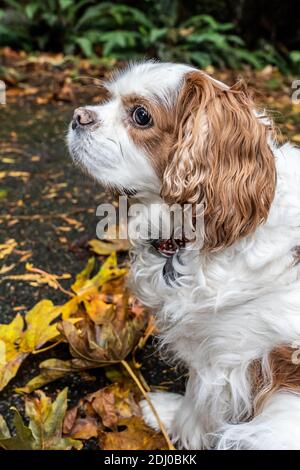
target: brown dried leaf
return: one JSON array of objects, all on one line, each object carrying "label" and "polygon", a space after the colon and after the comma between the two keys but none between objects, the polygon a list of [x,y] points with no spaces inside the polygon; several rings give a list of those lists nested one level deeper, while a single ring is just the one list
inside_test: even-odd
[{"label": "brown dried leaf", "polygon": [[98,428],[97,419],[91,417],[88,417],[84,418],[78,418],[75,423],[71,433],[70,436],[73,439],[82,439],[87,440],[93,437],[97,437],[98,435]]},{"label": "brown dried leaf", "polygon": [[166,450],[166,445],[165,440],[162,434],[156,432],[146,425],[142,419],[135,416],[119,422],[119,425],[126,426],[126,430],[111,432],[101,432],[99,439],[99,444],[102,450]]},{"label": "brown dried leaf", "polygon": [[127,320],[123,328],[119,333],[114,327],[113,322],[104,324],[100,326],[95,324],[88,319],[74,325],[67,321],[61,322],[58,327],[59,331],[69,344],[70,350],[73,357],[86,361],[93,362],[100,366],[115,362],[119,362],[127,357],[137,343],[141,335],[146,324],[146,319],[133,319]]},{"label": "brown dried leaf", "polygon": [[122,384],[113,384],[88,395],[80,400],[78,404],[66,413],[63,425],[63,431],[65,435],[73,438],[86,439],[97,436],[99,431],[103,431],[105,427],[116,430],[119,423],[125,419],[140,415],[140,410],[136,400],[134,388],[126,386]]},{"label": "brown dried leaf", "polygon": [[127,269],[118,269],[116,254],[112,253],[103,264],[95,276],[90,277],[94,267],[95,259],[90,259],[86,267],[77,277],[72,289],[77,295],[62,307],[62,313],[64,321],[73,315],[80,315],[81,321],[74,325],[67,321],[62,322],[59,326],[59,330],[64,338],[69,343],[72,356],[83,361],[91,362],[101,366],[113,362],[119,362],[127,357],[139,340],[148,321],[148,312],[129,295],[125,284]]},{"label": "brown dried leaf", "polygon": [[119,383],[108,386],[89,396],[94,410],[102,419],[103,425],[113,429],[120,421],[120,420],[134,416],[140,416],[140,410],[138,405],[137,405],[133,391],[129,388]]}]

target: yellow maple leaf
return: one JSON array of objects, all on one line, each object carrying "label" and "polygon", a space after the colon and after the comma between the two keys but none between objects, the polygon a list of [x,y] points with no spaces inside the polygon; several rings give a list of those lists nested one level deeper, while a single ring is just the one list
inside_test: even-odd
[{"label": "yellow maple leaf", "polygon": [[55,324],[51,324],[61,313],[61,307],[55,307],[50,300],[43,300],[33,307],[25,316],[27,327],[20,344],[20,348],[25,351],[32,352],[36,351],[43,345],[52,340],[59,335]]},{"label": "yellow maple leaf", "polygon": [[54,340],[59,334],[57,330],[56,325],[51,323],[61,314],[61,309],[54,306],[52,302],[48,300],[42,300],[27,313],[24,318],[21,314],[17,314],[10,324],[4,325],[0,325],[0,389],[1,391],[16,374],[20,366],[24,360],[30,353],[35,352],[45,344],[50,341]]},{"label": "yellow maple leaf", "polygon": [[100,296],[100,288],[107,284],[109,282],[127,275],[127,269],[118,267],[116,254],[114,251],[106,260],[95,275],[91,277],[91,275],[95,265],[95,258],[93,257],[89,259],[85,267],[76,277],[76,279],[71,288],[76,295],[67,302],[61,307],[62,320],[70,320],[71,317],[79,313],[80,305],[83,303],[88,314],[90,314],[92,319],[99,318],[100,309],[101,307],[101,312],[106,311],[111,308]]},{"label": "yellow maple leaf", "polygon": [[71,287],[74,292],[78,295],[83,295],[87,293],[90,289],[94,288],[98,288],[102,286],[106,283],[112,280],[125,275],[127,272],[127,268],[119,268],[117,262],[117,257],[114,251],[105,261],[101,266],[98,272],[94,276],[90,278],[94,265],[95,260],[92,258],[89,260],[87,265],[83,271],[77,275],[75,283]]},{"label": "yellow maple leaf", "polygon": [[92,271],[93,271],[95,263],[95,258],[93,257],[88,260],[87,264],[83,270],[76,276],[76,280],[71,287],[74,292],[77,293],[85,284],[89,278]]},{"label": "yellow maple leaf", "polygon": [[88,299],[84,300],[84,304],[86,311],[88,315],[92,320],[96,324],[101,324],[108,319],[113,318],[115,307],[113,304],[109,304],[103,301],[99,294],[92,296]]}]

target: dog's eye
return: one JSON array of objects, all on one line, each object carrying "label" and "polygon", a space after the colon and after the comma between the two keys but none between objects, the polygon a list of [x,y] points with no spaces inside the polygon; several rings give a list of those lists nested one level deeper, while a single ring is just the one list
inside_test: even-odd
[{"label": "dog's eye", "polygon": [[152,124],[152,118],[151,116],[145,108],[141,106],[138,107],[133,110],[132,118],[133,120],[138,126],[143,127],[150,126],[148,125]]}]

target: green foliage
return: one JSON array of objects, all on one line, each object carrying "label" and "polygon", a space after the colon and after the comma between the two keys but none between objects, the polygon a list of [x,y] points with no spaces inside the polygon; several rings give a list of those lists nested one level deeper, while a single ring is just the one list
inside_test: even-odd
[{"label": "green foliage", "polygon": [[235,32],[235,26],[231,23],[220,23],[210,16],[202,14],[193,16],[182,22],[178,1],[164,0],[157,1],[147,0],[143,3],[143,11],[130,5],[92,0],[24,0],[20,2],[16,0],[4,0],[4,7],[0,12],[0,44],[7,45],[27,50],[43,50],[62,51],[67,54],[81,53],[87,57],[99,56],[119,60],[155,56],[163,60],[175,60],[192,63],[204,68],[209,65],[237,68],[246,63],[255,68],[260,68],[267,64],[273,64],[286,72],[289,67],[300,68],[299,51],[294,51],[286,58],[268,43],[261,43],[259,50],[249,51],[244,42]]},{"label": "green foliage", "polygon": [[300,68],[300,51],[291,51],[289,55],[289,57],[291,61],[294,66],[294,68],[299,70]]}]

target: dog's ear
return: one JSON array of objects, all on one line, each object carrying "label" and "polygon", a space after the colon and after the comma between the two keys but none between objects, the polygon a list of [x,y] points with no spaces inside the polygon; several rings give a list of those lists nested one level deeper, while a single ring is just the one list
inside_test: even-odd
[{"label": "dog's ear", "polygon": [[187,75],[177,102],[175,136],[174,140],[175,144],[171,150],[164,174],[161,195],[167,203],[203,203],[205,231],[204,249],[211,251],[220,249],[231,245],[238,239],[251,233],[266,219],[275,193],[276,175],[274,156],[268,144],[271,128],[271,121],[259,116],[255,111],[254,104],[243,84],[237,84],[229,89],[200,72],[192,72]]}]

